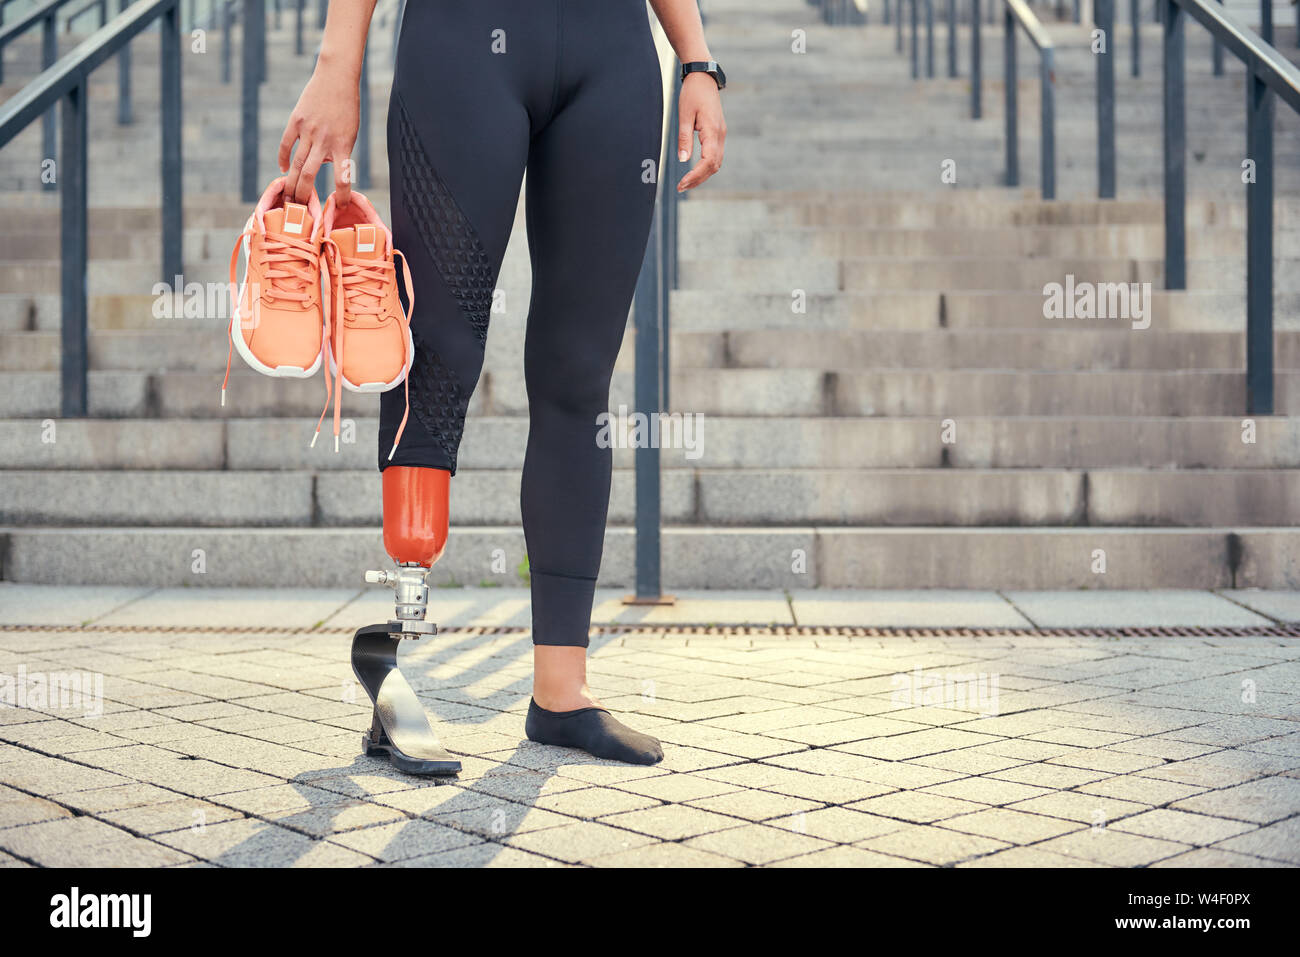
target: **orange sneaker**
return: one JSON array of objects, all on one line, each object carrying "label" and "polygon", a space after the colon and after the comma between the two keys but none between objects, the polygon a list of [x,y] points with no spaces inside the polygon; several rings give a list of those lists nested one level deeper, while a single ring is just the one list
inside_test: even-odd
[{"label": "orange sneaker", "polygon": [[[392,234],[364,195],[352,190],[350,205],[340,208],[331,194],[323,210],[321,244],[329,294],[325,351],[329,361],[329,372],[334,376],[335,434],[336,449],[338,444],[341,392],[343,388],[360,393],[382,393],[406,382],[415,352],[410,329],[410,311],[403,310],[398,291],[396,259],[401,257],[409,308],[414,309],[411,276],[404,256],[393,247]],[[407,420],[404,414],[389,459],[395,450]]]},{"label": "orange sneaker", "polygon": [[[251,368],[270,376],[307,378],[320,369],[325,340],[325,321],[321,291],[320,242],[321,206],[314,190],[307,205],[288,201],[284,195],[285,178],[278,178],[268,186],[235,246],[231,259],[232,318],[229,327],[230,351],[221,395],[224,406],[232,356],[236,351]],[[241,250],[246,258],[243,281],[237,284],[236,271]]]}]

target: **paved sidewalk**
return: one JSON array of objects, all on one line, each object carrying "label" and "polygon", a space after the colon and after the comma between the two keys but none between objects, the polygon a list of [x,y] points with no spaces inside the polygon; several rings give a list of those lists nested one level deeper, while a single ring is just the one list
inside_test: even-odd
[{"label": "paved sidewalk", "polygon": [[[528,742],[521,737],[531,671],[526,592],[483,588],[434,593],[443,636],[406,645],[402,666],[466,770],[450,784],[405,776],[358,752],[370,708],[347,667],[350,629],[388,616],[383,593],[0,587],[0,698],[28,707],[0,706],[0,865],[218,865],[705,866],[1288,866],[1300,861],[1300,644],[1280,623],[1300,619],[1300,595],[1263,592],[1000,594],[975,592],[691,594],[672,609],[625,609],[614,592],[598,599],[597,620],[643,623],[600,633],[592,641],[592,681],[608,705],[665,742],[666,760],[653,768],[627,767]],[[1034,631],[1045,628],[1124,626],[1247,629],[1234,635],[1131,637]],[[676,622],[829,627],[721,632],[680,627]],[[83,696],[32,700],[59,673]],[[915,628],[868,637],[835,630],[834,625]],[[1007,629],[961,636],[959,628]]]}]

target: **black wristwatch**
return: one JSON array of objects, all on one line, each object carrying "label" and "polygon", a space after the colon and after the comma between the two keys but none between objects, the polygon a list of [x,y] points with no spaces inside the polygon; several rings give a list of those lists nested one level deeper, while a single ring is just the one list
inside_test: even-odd
[{"label": "black wristwatch", "polygon": [[715,61],[694,61],[682,64],[681,81],[685,79],[688,74],[695,72],[704,72],[709,74],[715,81],[719,90],[725,89],[726,83],[726,76],[719,64]]}]

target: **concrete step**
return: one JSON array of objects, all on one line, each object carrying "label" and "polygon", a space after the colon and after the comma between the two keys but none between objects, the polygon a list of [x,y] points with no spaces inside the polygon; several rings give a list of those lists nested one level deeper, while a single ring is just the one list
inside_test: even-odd
[{"label": "concrete step", "polygon": [[[1110,329],[1073,328],[1067,319],[1030,330],[937,329],[923,330],[823,330],[813,337],[788,330],[729,330],[725,332],[679,332],[672,334],[670,354],[674,369],[747,368],[842,370],[915,368],[920,361],[929,369],[1118,370],[1232,370],[1245,368],[1245,335],[1236,331],[1171,332],[1153,327],[1135,335],[1131,321],[1114,320]],[[93,331],[88,338],[92,370],[156,372],[225,370],[226,335],[210,322],[197,329],[152,331]],[[0,332],[0,371],[54,372],[60,368],[61,337],[55,332]],[[1275,368],[1300,370],[1300,330],[1275,331]]]},{"label": "concrete step", "polygon": [[[664,588],[976,588],[983,589],[1300,588],[1300,530],[1289,528],[1110,529],[1106,528],[956,529],[753,528],[665,528],[662,536]],[[207,529],[185,528],[1,529],[4,580],[33,583],[180,586],[360,586],[365,569],[389,567],[379,528],[302,529],[290,528]],[[524,549],[522,529],[508,527],[452,528],[445,557],[432,568],[432,584],[518,584]],[[634,536],[632,528],[614,526],[607,530],[599,584],[610,587],[630,587],[634,578]]]},{"label": "concrete step", "polygon": [[[877,470],[781,469],[665,471],[661,491],[662,520],[668,525],[769,526],[1090,526],[1139,527],[1300,525],[1300,472],[1293,470],[998,470],[938,468]],[[377,472],[112,471],[65,472],[0,470],[0,526],[352,526],[382,522],[380,484]],[[452,484],[451,512],[459,526],[520,524],[519,500],[520,474],[517,470],[461,470]],[[634,521],[634,471],[620,468],[613,475],[609,521],[629,525]]]},{"label": "concrete step", "polygon": [[[1241,417],[957,417],[949,425],[935,418],[708,417],[696,421],[692,443],[660,449],[662,469],[1040,469],[1300,469],[1300,419],[1280,416]],[[316,418],[295,419],[0,419],[0,469],[117,470],[370,471],[378,465],[377,419],[362,417],[349,419],[338,454],[324,442],[308,446]],[[470,416],[460,451],[459,467],[470,470],[521,469],[529,423],[525,417]],[[612,451],[615,469],[633,468],[633,449],[620,442]]]},{"label": "concrete step", "polygon": [[[811,369],[677,370],[671,380],[673,409],[716,416],[954,416],[1065,415],[1212,416],[1240,414],[1246,407],[1244,371],[1120,371],[886,370],[834,372]],[[220,374],[190,372],[148,373],[92,371],[89,377],[89,410],[92,417],[226,418],[318,415],[325,401],[320,376],[308,380],[273,379],[252,373],[233,375],[224,409],[220,404]],[[52,417],[60,414],[60,393],[57,373],[13,372],[0,376],[0,418]],[[522,370],[485,371],[469,405],[472,414],[526,415],[527,407]],[[1300,373],[1283,370],[1275,377],[1275,414],[1300,415]],[[615,371],[610,406],[632,405],[631,372]],[[343,406],[349,416],[374,414],[377,399],[345,392]]]}]

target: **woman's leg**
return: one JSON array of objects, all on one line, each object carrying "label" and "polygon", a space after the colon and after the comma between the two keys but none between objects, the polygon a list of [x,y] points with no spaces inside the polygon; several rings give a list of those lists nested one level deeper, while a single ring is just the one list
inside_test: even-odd
[{"label": "woman's leg", "polygon": [[[598,705],[586,685],[585,658],[595,585],[602,555],[611,478],[611,450],[598,444],[598,416],[608,411],[610,382],[645,249],[655,198],[655,175],[661,142],[662,86],[645,10],[638,2],[565,3],[558,88],[556,114],[532,139],[525,196],[533,281],[525,349],[530,428],[521,489],[521,507],[530,563],[535,673],[529,736],[558,743],[570,735],[553,712],[576,712]],[[607,756],[649,763],[663,756],[657,741],[624,728],[603,711],[585,713],[584,746]]]}]

